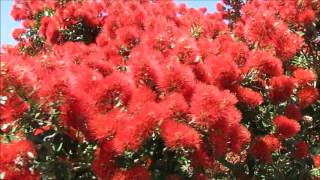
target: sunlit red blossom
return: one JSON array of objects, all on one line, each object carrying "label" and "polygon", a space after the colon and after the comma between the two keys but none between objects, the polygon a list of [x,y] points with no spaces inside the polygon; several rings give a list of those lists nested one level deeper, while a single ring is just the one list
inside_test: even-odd
[{"label": "sunlit red blossom", "polygon": [[182,118],[188,113],[189,109],[188,105],[184,97],[180,94],[176,93],[173,93],[169,95],[165,97],[165,98],[161,103],[164,109],[166,116],[173,118]]},{"label": "sunlit red blossom", "polygon": [[304,141],[300,141],[295,144],[295,148],[294,157],[298,159],[303,159],[307,157],[309,152],[308,148],[309,148],[308,144]]},{"label": "sunlit red blossom", "polygon": [[312,87],[307,87],[300,90],[299,91],[297,95],[298,99],[298,104],[301,108],[305,108],[309,106],[315,102],[319,97],[319,93],[317,89]]},{"label": "sunlit red blossom", "polygon": [[144,86],[137,88],[133,90],[131,99],[130,99],[128,107],[129,111],[133,113],[139,112],[145,105],[146,103],[155,101],[156,97],[156,93],[149,88]]},{"label": "sunlit red blossom", "polygon": [[126,170],[117,169],[111,179],[114,180],[149,180],[151,178],[148,171],[145,167],[137,167],[133,168]]},{"label": "sunlit red blossom", "polygon": [[272,162],[272,153],[277,150],[279,150],[280,146],[281,145],[279,140],[273,135],[268,135],[266,136],[257,138],[253,143],[251,146],[251,154],[256,158],[262,160],[260,161],[268,162]]},{"label": "sunlit red blossom", "polygon": [[280,139],[283,139],[290,138],[296,135],[300,130],[300,125],[296,120],[290,119],[285,116],[281,115],[279,115],[274,118],[273,123],[275,125],[276,129],[276,131]]},{"label": "sunlit red blossom", "polygon": [[[180,148],[190,148],[191,165],[196,167],[193,175],[197,179],[205,179],[208,173],[224,169],[215,159],[229,152],[240,153],[253,138],[250,151],[254,158],[267,162],[272,161],[272,153],[280,149],[280,140],[292,137],[300,131],[299,121],[302,115],[300,109],[308,107],[317,100],[319,91],[311,87],[317,78],[311,70],[289,68],[288,73],[292,72],[292,77],[283,75],[288,60],[297,54],[306,36],[300,36],[295,29],[310,28],[318,12],[314,11],[310,1],[268,1],[254,0],[246,2],[242,8],[236,23],[223,18],[230,18],[222,5],[218,5],[218,13],[207,12],[205,8],[197,9],[175,6],[173,1],[58,1],[16,0],[12,13],[13,18],[22,21],[24,29],[17,29],[12,36],[21,42],[13,48],[5,48],[1,58],[4,63],[6,79],[18,81],[5,86],[16,86],[27,94],[33,92],[32,101],[43,104],[43,111],[48,111],[48,104],[54,101],[61,103],[59,120],[66,134],[73,140],[80,143],[86,140],[94,140],[97,144],[97,150],[91,167],[98,179],[151,179],[149,171],[153,171],[153,165],[157,165],[152,157],[145,167],[135,163],[134,168],[120,168],[115,160],[117,156],[122,156],[125,151],[138,151],[150,136],[160,128],[160,135],[166,147],[172,150]],[[283,116],[277,116],[273,122],[276,128],[275,134],[257,138],[252,135],[246,127],[254,131],[252,124],[241,125],[242,114],[240,108],[244,113],[244,118],[249,118],[245,108],[254,108],[270,100],[260,94],[268,89],[271,101],[277,103],[288,101]],[[25,102],[8,96],[8,100],[1,107],[1,124],[16,121],[29,107]],[[37,179],[27,167],[13,168],[1,166],[0,171],[6,173],[6,179]],[[26,157],[17,145],[1,152],[0,163],[8,158],[14,159],[15,154]],[[304,142],[297,142],[295,151],[291,152],[296,158],[304,158],[308,156],[308,145]],[[39,27],[39,32],[32,31],[46,41],[34,52],[28,52],[35,46],[34,35],[27,37],[29,29]],[[34,130],[33,135],[40,136],[47,130],[57,130],[48,126]],[[253,75],[253,81],[244,87],[239,86],[247,75]],[[297,104],[289,104],[290,97],[295,91],[297,86]],[[79,24],[90,28],[78,30],[71,29]],[[174,173],[167,178],[183,179]],[[236,107],[237,97],[241,103],[248,105]],[[314,156],[315,166],[319,166],[319,158]],[[71,36],[76,35],[76,39],[62,36],[66,33]],[[223,0],[227,6],[232,4],[230,0]],[[28,149],[22,142],[21,146],[27,153]],[[87,33],[86,30],[99,33]]]},{"label": "sunlit red blossom", "polygon": [[[235,96],[228,91],[226,90],[223,91],[212,85],[198,84],[196,88],[192,98],[190,111],[194,114],[195,118],[195,123],[196,123],[203,126],[213,125],[217,122],[219,118],[224,117],[231,113],[229,111],[228,113],[228,108],[233,107],[237,102],[237,100]],[[236,119],[235,121],[240,121],[240,119]],[[237,117],[241,119],[241,116]],[[233,110],[235,109],[231,109],[229,110]]]},{"label": "sunlit red blossom", "polygon": [[237,97],[239,100],[241,102],[253,108],[263,103],[263,99],[262,95],[258,92],[251,90],[253,89],[242,87],[238,87],[236,93],[237,91]]},{"label": "sunlit red blossom", "polygon": [[34,20],[24,20],[22,23],[24,28],[30,28],[34,26],[35,22]]},{"label": "sunlit red blossom", "polygon": [[[303,42],[302,38],[296,34],[290,31],[288,26],[282,19],[278,18],[278,13],[285,10],[283,9],[288,9],[289,13],[292,10],[285,6],[281,8],[277,9],[276,7],[278,6],[277,1],[269,1],[265,2],[256,0],[258,1],[251,1],[243,6],[241,10],[242,14],[241,19],[237,24],[236,31],[237,35],[241,36],[250,42],[254,44],[254,43],[260,48],[267,48],[271,50],[275,50],[276,54],[281,60],[286,61],[293,57],[300,48]],[[255,13],[257,12],[264,12],[262,13]],[[269,35],[272,34],[272,36]]]},{"label": "sunlit red blossom", "polygon": [[0,107],[0,115],[1,113],[0,120],[0,126],[7,123],[11,123],[17,118],[23,114],[29,107],[29,104],[21,99],[22,98],[15,96],[17,95],[13,95],[9,96],[3,96],[7,99],[3,105],[1,102]]},{"label": "sunlit red blossom", "polygon": [[14,19],[15,20],[21,20],[26,19],[32,16],[32,12],[29,10],[24,6],[20,6],[16,4],[15,4],[12,9],[11,14],[11,15]]},{"label": "sunlit red blossom", "polygon": [[[151,53],[150,49],[142,48],[140,49],[136,49],[131,53],[129,63],[129,68],[131,68],[132,74],[136,84],[138,85],[143,84],[141,85],[146,85],[152,87],[153,89],[159,79],[160,73],[162,73],[159,67],[159,59],[161,59],[161,55],[154,53],[155,54]],[[150,53],[146,54],[141,52],[150,52]]]},{"label": "sunlit red blossom", "polygon": [[290,104],[286,106],[285,110],[284,115],[289,118],[292,119],[299,121],[302,119],[302,114],[300,109],[297,105],[291,104]]},{"label": "sunlit red blossom", "polygon": [[123,74],[116,72],[108,76],[101,82],[100,86],[97,90],[97,94],[95,98],[100,111],[102,112],[106,112],[111,110],[116,107],[126,106],[130,99],[132,94],[133,84],[133,82],[127,80],[128,77],[124,74]]},{"label": "sunlit red blossom", "polygon": [[311,9],[305,9],[305,10],[299,13],[298,16],[298,20],[300,23],[307,24],[312,23],[315,19],[315,14],[313,10]]},{"label": "sunlit red blossom", "polygon": [[240,80],[240,72],[241,72],[236,63],[226,56],[219,57],[215,56],[208,56],[206,60],[207,64],[211,69],[211,83],[216,86],[222,89],[232,89]]},{"label": "sunlit red blossom", "polygon": [[10,164],[10,163],[14,164],[14,160],[19,156],[23,158],[29,158],[27,154],[29,152],[35,155],[35,150],[31,142],[27,140],[19,140],[21,141],[16,140],[9,143],[1,143],[0,145],[1,149],[0,154],[0,160],[1,164],[5,165],[6,164]]},{"label": "sunlit red blossom", "polygon": [[1,164],[0,171],[5,173],[4,175],[4,179],[19,179],[21,178],[29,180],[34,179],[38,179],[38,174],[29,170],[29,160],[30,160],[36,156],[36,153],[31,142],[27,140],[15,140],[8,143],[0,143],[0,162]]},{"label": "sunlit red blossom", "polygon": [[273,77],[269,82],[270,86],[270,90],[269,94],[270,98],[274,103],[279,103],[288,100],[292,94],[295,86],[295,81],[293,78],[283,75],[281,76]]},{"label": "sunlit red blossom", "polygon": [[225,107],[225,108],[219,112],[221,114],[217,121],[213,124],[212,123],[211,127],[215,132],[216,133],[227,134],[231,131],[231,127],[238,124],[242,118],[241,112],[234,106]]},{"label": "sunlit red blossom", "polygon": [[200,135],[196,130],[189,126],[185,124],[176,122],[176,121],[170,119],[163,122],[163,123],[160,127],[160,135],[164,140],[166,146],[171,149],[183,148],[187,148],[198,149],[200,146],[201,139]]},{"label": "sunlit red blossom", "polygon": [[58,26],[57,22],[53,19],[49,17],[43,17],[41,20],[41,26],[39,28],[39,35],[45,37],[48,43],[52,44],[56,42],[59,33],[58,30]]},{"label": "sunlit red blossom", "polygon": [[232,151],[236,153],[240,153],[244,146],[244,145],[248,144],[251,140],[251,135],[249,131],[245,126],[241,125],[235,125],[231,128],[230,135],[230,147]]},{"label": "sunlit red blossom", "polygon": [[93,116],[88,118],[87,121],[88,128],[90,132],[94,139],[99,140],[101,140],[108,137],[108,136],[112,136],[115,132],[119,118],[117,117],[119,114],[118,110],[115,110],[111,111],[106,114],[96,114]]},{"label": "sunlit red blossom", "polygon": [[318,168],[319,166],[320,168],[320,155],[313,155],[312,158],[314,165],[314,166]]},{"label": "sunlit red blossom", "polygon": [[[135,113],[134,115],[124,114],[122,116],[119,120],[117,124],[116,132],[113,139],[109,141],[105,142],[105,148],[109,148],[118,154],[122,153],[126,150],[130,150],[135,151],[139,149],[144,141],[149,137],[154,130],[159,121],[161,121],[161,112],[156,110],[160,107],[155,103],[146,103],[144,107],[140,109],[140,111]],[[125,126],[122,125],[125,124]]]},{"label": "sunlit red blossom", "polygon": [[26,29],[16,28],[12,33],[12,37],[16,40],[18,41],[22,39],[21,36],[28,31]]},{"label": "sunlit red blossom", "polygon": [[271,77],[276,76],[282,75],[283,73],[283,69],[281,60],[273,56],[272,55],[271,53],[258,50],[252,52],[250,52],[249,56],[245,64],[242,69],[244,73],[247,73],[251,71],[256,69],[257,70],[261,73],[267,75]]},{"label": "sunlit red blossom", "polygon": [[194,80],[195,78],[191,68],[188,67],[179,63],[175,63],[171,64],[168,64],[163,72],[159,78],[158,86],[159,84],[160,89],[168,93],[175,92],[183,93],[184,96],[188,99],[190,99],[193,91],[194,85]]},{"label": "sunlit red blossom", "polygon": [[316,80],[317,76],[316,75],[313,71],[307,69],[303,69],[299,68],[300,69],[296,69],[293,73],[293,76],[296,78],[299,83],[299,85],[306,85],[310,83],[311,83]]}]

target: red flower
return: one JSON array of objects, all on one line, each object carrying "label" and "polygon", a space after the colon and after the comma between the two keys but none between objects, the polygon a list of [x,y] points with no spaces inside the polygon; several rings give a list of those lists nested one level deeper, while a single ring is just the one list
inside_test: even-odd
[{"label": "red flower", "polygon": [[159,80],[158,84],[161,90],[162,90],[167,93],[175,92],[182,93],[186,99],[190,99],[191,96],[193,91],[194,83],[195,78],[191,68],[185,65],[183,65],[179,63],[171,63],[169,64],[168,64],[163,72],[159,78]]},{"label": "red flower", "polygon": [[41,26],[39,28],[39,35],[45,37],[48,43],[51,44],[53,44],[58,41],[57,40],[59,33],[58,29],[58,25],[56,21],[49,17],[46,17],[46,16],[41,19]]},{"label": "red flower", "polygon": [[113,110],[104,115],[105,114],[95,114],[94,116],[90,117],[88,117],[87,122],[88,128],[90,133],[93,138],[97,140],[101,140],[108,137],[113,135],[115,132],[117,123],[119,123],[116,121],[119,121],[119,111],[117,110]]},{"label": "red flower", "polygon": [[243,87],[239,87],[238,89],[237,87],[237,96],[240,102],[241,102],[253,108],[263,103],[263,98],[261,94],[257,92],[252,90],[253,89]]},{"label": "red flower", "polygon": [[249,143],[251,139],[251,135],[249,131],[245,126],[241,125],[234,125],[231,130],[230,132],[230,136],[231,140],[230,141],[230,147],[232,151],[236,153],[240,153],[245,144]]},{"label": "red flower", "polygon": [[311,83],[316,80],[317,76],[316,75],[313,71],[306,69],[300,69],[302,68],[298,69],[293,72],[293,76],[296,78],[299,83],[299,85],[306,85],[310,83]]},{"label": "red flower", "polygon": [[305,10],[298,14],[298,20],[300,23],[307,24],[312,23],[315,19],[315,14],[313,10],[311,9],[305,9]]},{"label": "red flower", "polygon": [[220,119],[227,119],[228,122],[239,122],[241,118],[241,114],[239,114],[234,106],[237,102],[236,97],[227,90],[221,91],[217,87],[203,84],[199,84],[196,88],[192,99],[190,111],[192,112],[195,117],[195,123],[204,126],[212,126]]},{"label": "red flower", "polygon": [[251,152],[254,157],[261,160],[265,162],[271,162],[272,160],[272,153],[280,148],[280,141],[273,135],[266,135],[268,136],[261,137],[256,139],[252,145],[251,148]]},{"label": "red flower", "polygon": [[274,124],[276,128],[276,132],[278,133],[279,137],[279,138],[283,139],[290,138],[296,135],[300,130],[300,125],[297,121],[290,119],[289,119],[285,116],[279,115],[274,118],[273,123]]},{"label": "red flower", "polygon": [[19,41],[23,38],[21,36],[28,31],[25,29],[17,28],[13,30],[15,31],[12,32],[12,36],[15,40]]},{"label": "red flower", "polygon": [[167,120],[161,125],[160,130],[160,135],[163,139],[167,147],[171,149],[175,149],[180,147],[198,149],[200,146],[201,138],[198,132],[191,127],[186,125],[186,124],[175,122],[177,121],[171,120]]},{"label": "red flower", "polygon": [[280,103],[280,102],[288,100],[292,94],[295,86],[295,81],[291,78],[287,76],[283,75],[281,76],[273,77],[270,81],[270,89],[271,87],[269,94],[271,100],[275,103]]},{"label": "red flower", "polygon": [[250,72],[253,69],[258,69],[261,74],[265,74],[271,77],[274,76],[278,76],[282,74],[283,74],[283,72],[282,63],[280,59],[274,57],[271,53],[257,50],[250,53],[249,57],[243,68],[243,71],[246,73]]},{"label": "red flower", "polygon": [[303,159],[307,157],[309,152],[308,149],[309,146],[308,145],[305,141],[299,141],[295,146],[295,148],[294,157],[298,159]]},{"label": "red flower", "polygon": [[298,103],[301,108],[305,108],[311,105],[318,99],[319,95],[319,93],[317,89],[312,87],[308,87],[301,89],[298,93],[297,98],[298,96]]},{"label": "red flower", "polygon": [[187,113],[189,112],[189,108],[187,103],[185,99],[182,95],[182,94],[177,93],[173,93],[169,95],[165,97],[165,98],[161,103],[162,107],[163,106],[165,113],[164,111],[166,117],[177,118],[184,118]]}]

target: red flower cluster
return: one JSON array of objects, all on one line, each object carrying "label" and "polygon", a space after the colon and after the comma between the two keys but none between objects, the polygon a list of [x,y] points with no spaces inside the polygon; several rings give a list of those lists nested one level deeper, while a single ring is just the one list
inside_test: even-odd
[{"label": "red flower cluster", "polygon": [[29,166],[31,162],[30,160],[36,156],[36,153],[31,142],[27,140],[23,140],[19,141],[15,140],[15,141],[8,143],[0,143],[0,164],[1,162],[0,171],[5,174],[4,175],[6,180],[15,179],[20,179],[22,178],[28,180],[38,179],[38,174],[35,173],[29,170]]},{"label": "red flower cluster", "polygon": [[[125,169],[118,166],[116,159],[127,151],[138,152],[151,137],[156,134],[164,141],[164,150],[186,150],[192,158],[192,164],[212,170],[215,159],[221,158],[228,152],[240,153],[249,146],[252,138],[250,153],[258,159],[268,162],[272,161],[272,152],[279,150],[282,140],[293,137],[299,133],[300,127],[299,121],[302,117],[300,110],[313,104],[319,96],[318,90],[312,86],[317,77],[312,71],[305,69],[298,69],[286,76],[285,64],[295,55],[302,45],[302,38],[296,33],[290,31],[287,22],[293,22],[295,26],[311,23],[316,17],[310,5],[299,6],[289,1],[250,1],[241,8],[242,16],[231,29],[224,21],[225,12],[208,13],[203,9],[197,10],[175,5],[172,1],[151,1],[147,0],[135,1],[87,1],[17,0],[11,15],[17,20],[22,20],[25,28],[14,31],[13,35],[19,42],[16,47],[7,47],[1,55],[4,71],[1,75],[7,85],[5,87],[7,93],[12,86],[19,90],[1,95],[9,99],[0,107],[1,113],[0,125],[13,122],[28,108],[28,104],[16,95],[21,89],[27,98],[46,107],[50,102],[59,102],[59,122],[72,139],[79,139],[78,133],[83,134],[82,138],[97,144],[97,150],[91,167],[99,179],[150,179],[147,160],[134,167]],[[283,115],[276,116],[273,121],[276,128],[276,134],[256,137],[241,123],[242,113],[236,106],[238,101],[252,109],[269,102],[269,98],[275,104],[288,103]],[[27,151],[34,152],[28,141],[21,141],[8,144],[1,144],[1,162],[10,164],[0,171],[7,172],[5,177],[14,177],[14,172],[27,177],[33,175],[25,168],[20,171],[12,168],[14,158],[18,155],[24,158]],[[24,34],[32,29],[43,42],[40,49],[30,56],[26,54],[36,44],[34,36],[28,37]],[[301,142],[296,145],[295,157],[302,159],[308,156],[308,144]],[[291,101],[297,90],[298,103]],[[194,175],[201,179],[206,171]],[[80,31],[90,34],[90,36],[78,35]],[[291,7],[286,11],[279,10],[286,6]],[[247,77],[253,75],[246,85]]]},{"label": "red flower cluster", "polygon": [[290,138],[296,135],[300,130],[300,124],[296,121],[292,119],[288,119],[287,117],[280,115],[276,117],[275,117],[273,121],[274,124],[276,128],[276,132],[279,136],[280,139],[283,139]]},{"label": "red flower cluster", "polygon": [[251,151],[252,155],[258,159],[262,160],[260,161],[271,162],[272,160],[272,153],[275,151],[280,149],[280,141],[273,135],[268,135],[266,136],[257,138],[251,147]]}]

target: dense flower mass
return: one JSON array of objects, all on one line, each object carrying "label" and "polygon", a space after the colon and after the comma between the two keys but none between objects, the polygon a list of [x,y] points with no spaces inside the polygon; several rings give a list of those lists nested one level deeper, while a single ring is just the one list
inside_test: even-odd
[{"label": "dense flower mass", "polygon": [[[289,174],[297,167],[302,168],[301,173],[312,167],[319,167],[319,157],[310,153],[317,152],[319,141],[319,81],[320,64],[316,61],[319,50],[308,37],[314,38],[310,31],[319,26],[320,2],[311,0],[251,1],[224,0],[218,5],[216,13],[207,12],[205,8],[195,9],[176,4],[170,0],[161,1],[145,0],[128,1],[124,0],[83,1],[65,0],[16,0],[11,14],[14,19],[22,22],[23,27],[13,31],[12,35],[18,42],[17,46],[4,46],[1,53],[0,100],[0,164],[0,177],[6,179],[124,179],[213,179],[218,176],[257,178],[264,163],[273,163],[287,169],[282,172]],[[313,157],[314,165],[301,166],[304,160]],[[288,161],[296,164],[287,168]],[[310,57],[313,62],[303,62]],[[311,121],[305,122],[307,116]],[[281,170],[274,168],[278,174]]]}]

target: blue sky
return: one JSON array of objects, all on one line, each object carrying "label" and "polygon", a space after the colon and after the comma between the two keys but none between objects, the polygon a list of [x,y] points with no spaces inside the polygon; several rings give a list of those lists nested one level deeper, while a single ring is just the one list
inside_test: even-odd
[{"label": "blue sky", "polygon": [[[1,12],[0,28],[1,32],[0,36],[1,46],[5,44],[15,44],[15,40],[11,37],[11,33],[14,28],[20,27],[20,23],[18,22],[13,21],[12,17],[10,15],[11,7],[14,1],[15,0],[0,0],[0,4],[1,8],[0,12]],[[215,11],[215,4],[220,1],[218,0],[175,0],[178,4],[183,3],[184,3],[189,7],[198,8],[202,7],[206,7],[207,8],[209,12],[211,12]]]}]

